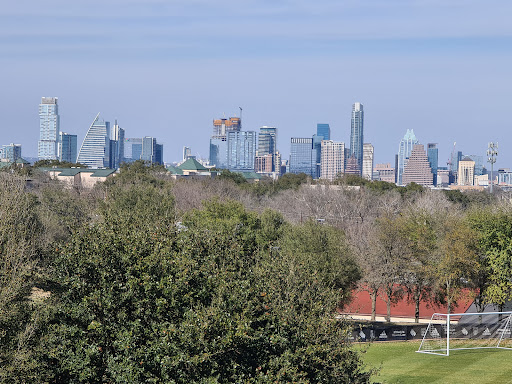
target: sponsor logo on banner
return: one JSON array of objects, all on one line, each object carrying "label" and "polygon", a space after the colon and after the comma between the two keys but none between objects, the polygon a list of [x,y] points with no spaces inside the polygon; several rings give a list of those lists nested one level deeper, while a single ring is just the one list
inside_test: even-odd
[{"label": "sponsor logo on banner", "polygon": [[481,334],[484,336],[490,336],[491,334],[490,330],[488,329],[490,328],[486,328],[484,332]]},{"label": "sponsor logo on banner", "polygon": [[366,337],[365,333],[361,330],[359,334],[359,335],[361,338],[362,339],[366,339]]},{"label": "sponsor logo on banner", "polygon": [[385,331],[381,331],[383,332],[379,335],[379,339],[387,339],[388,337]]},{"label": "sponsor logo on banner", "polygon": [[466,328],[463,328],[462,331],[461,331],[464,336],[467,336],[469,332],[468,332]]},{"label": "sponsor logo on banner", "polygon": [[416,336],[416,332],[414,331],[415,330],[411,328],[411,329],[410,333],[412,337],[415,337]]}]

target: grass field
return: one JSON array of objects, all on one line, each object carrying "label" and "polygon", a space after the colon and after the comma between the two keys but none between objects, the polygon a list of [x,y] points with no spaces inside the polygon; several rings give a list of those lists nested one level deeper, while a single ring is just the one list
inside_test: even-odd
[{"label": "grass field", "polygon": [[416,353],[419,342],[398,342],[394,343],[373,343],[369,346],[365,345],[356,346],[356,348],[367,349],[362,358],[369,367],[380,368],[379,374],[374,377],[373,383],[427,383],[431,384],[448,383],[452,384],[461,383],[467,384],[480,383],[512,383],[512,350],[477,350],[455,351],[451,352],[449,357]]}]

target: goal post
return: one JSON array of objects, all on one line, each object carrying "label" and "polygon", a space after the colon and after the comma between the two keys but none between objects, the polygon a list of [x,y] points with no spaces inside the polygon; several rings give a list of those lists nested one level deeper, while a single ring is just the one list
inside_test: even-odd
[{"label": "goal post", "polygon": [[434,313],[427,327],[422,331],[423,337],[419,348],[417,352],[432,354],[450,356],[450,351],[459,350],[482,349],[512,349],[512,312],[484,312],[480,313],[462,313],[446,314]]}]

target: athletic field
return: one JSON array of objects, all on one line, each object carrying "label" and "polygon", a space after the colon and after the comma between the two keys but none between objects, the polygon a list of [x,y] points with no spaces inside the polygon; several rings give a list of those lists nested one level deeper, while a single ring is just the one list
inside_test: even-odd
[{"label": "athletic field", "polygon": [[380,368],[379,374],[374,377],[373,383],[427,383],[431,384],[448,383],[452,384],[461,383],[465,384],[482,383],[512,383],[512,350],[477,350],[451,351],[449,357],[425,354],[415,352],[418,348],[419,342],[378,342],[370,344],[357,344],[355,348],[360,348],[367,351],[362,356],[368,367]]}]

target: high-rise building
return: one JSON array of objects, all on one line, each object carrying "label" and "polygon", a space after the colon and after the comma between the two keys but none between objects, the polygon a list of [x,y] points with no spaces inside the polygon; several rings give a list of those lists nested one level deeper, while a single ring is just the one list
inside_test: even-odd
[{"label": "high-rise building", "polygon": [[321,157],[320,178],[325,179],[331,181],[335,179],[344,172],[345,164],[345,144],[342,142],[335,142],[331,140],[321,140]]},{"label": "high-rise building", "polygon": [[163,144],[158,144],[156,138],[147,136],[142,139],[142,147],[141,160],[149,162],[152,164],[163,164]]},{"label": "high-rise building", "polygon": [[474,186],[475,173],[474,175],[475,169],[475,163],[470,157],[465,157],[459,161],[458,164],[457,181],[457,185],[462,186]]},{"label": "high-rise building", "polygon": [[395,168],[391,167],[391,163],[388,163],[384,164],[376,164],[373,171],[377,172],[378,176],[378,180],[387,182],[391,183],[395,183]]},{"label": "high-rise building", "polygon": [[325,140],[331,140],[330,135],[331,134],[330,125],[328,124],[321,123],[317,124],[317,130],[316,135],[322,137],[324,141]]},{"label": "high-rise building", "polygon": [[407,129],[407,131],[402,140],[400,141],[398,153],[397,176],[397,185],[404,185],[402,178],[406,163],[410,156],[414,145],[418,144],[418,141],[412,129],[411,130]]},{"label": "high-rise building", "polygon": [[42,97],[39,108],[40,139],[38,142],[38,158],[41,160],[54,160],[58,159],[58,143],[60,128],[60,120],[58,112],[57,97]]},{"label": "high-rise building", "polygon": [[374,152],[374,148],[372,144],[368,143],[364,143],[363,148],[362,174],[362,177],[368,180],[372,180],[373,178],[373,170]]},{"label": "high-rise building", "polygon": [[227,167],[229,170],[242,171],[254,171],[254,164],[256,153],[257,136],[255,131],[227,131]]},{"label": "high-rise building", "polygon": [[261,156],[271,154],[275,154],[277,151],[277,128],[274,127],[262,126],[258,135],[258,155]]},{"label": "high-rise building", "polygon": [[273,167],[274,155],[270,154],[265,154],[267,155],[257,155],[255,158],[255,167],[254,171],[257,173],[267,174],[271,174],[273,171]]},{"label": "high-rise building", "polygon": [[22,148],[21,144],[14,144],[12,143],[8,145],[3,145],[1,151],[1,157],[2,159],[6,159],[7,161],[12,163],[17,162],[17,160],[21,159],[21,156]]},{"label": "high-rise building", "polygon": [[91,125],[84,139],[78,155],[77,162],[85,165],[91,168],[108,168],[110,164],[110,140],[108,134],[110,126],[109,122],[100,119],[100,114],[99,112]]},{"label": "high-rise building", "polygon": [[58,153],[58,157],[59,161],[66,162],[75,163],[77,160],[77,135],[70,134],[62,132],[59,132]]},{"label": "high-rise building", "polygon": [[142,138],[124,138],[124,161],[129,163],[141,159],[142,151]]},{"label": "high-rise building", "polygon": [[183,149],[183,162],[187,160],[192,156],[191,149],[190,147],[184,146]]},{"label": "high-rise building", "polygon": [[413,182],[420,185],[429,187],[433,186],[433,175],[429,163],[428,158],[423,145],[419,144],[415,144],[407,161],[402,177],[403,186]]},{"label": "high-rise building", "polygon": [[297,174],[304,173],[309,176],[316,177],[316,151],[313,146],[313,138],[291,138],[291,145],[290,158],[288,166],[288,172]]},{"label": "high-rise building", "polygon": [[484,174],[484,165],[483,156],[477,155],[467,155],[463,157],[468,157],[475,162],[475,167],[474,172],[475,176],[479,176]]},{"label": "high-rise building", "polygon": [[228,152],[227,140],[227,136],[212,136],[210,140],[209,163],[210,165],[220,169],[227,169],[228,157],[227,150]]},{"label": "high-rise building", "polygon": [[357,165],[360,175],[362,170],[363,153],[364,133],[364,115],[363,106],[360,102],[355,102],[352,107],[351,124],[350,147],[350,155],[355,157],[357,161]]},{"label": "high-rise building", "polygon": [[360,175],[360,170],[358,169],[357,158],[353,155],[351,155],[346,161],[345,170],[344,174]]},{"label": "high-rise building", "polygon": [[241,131],[241,119],[238,117],[231,117],[226,119],[227,118],[215,119],[213,122],[213,136],[226,136],[227,132],[234,131]]},{"label": "high-rise building", "polygon": [[111,168],[115,169],[119,168],[120,164],[124,161],[125,153],[124,155],[125,139],[125,130],[118,125],[117,120],[115,122],[111,129],[111,137],[110,135],[111,141]]},{"label": "high-rise building", "polygon": [[427,146],[427,155],[429,162],[433,175],[433,181],[434,185],[437,185],[437,180],[438,158],[438,152],[437,143],[428,143]]}]

